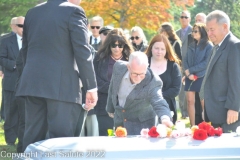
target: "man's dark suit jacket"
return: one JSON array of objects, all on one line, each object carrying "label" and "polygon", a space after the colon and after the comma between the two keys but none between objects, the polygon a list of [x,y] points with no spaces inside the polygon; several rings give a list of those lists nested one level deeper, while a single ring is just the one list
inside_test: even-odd
[{"label": "man's dark suit jacket", "polygon": [[56,100],[81,104],[82,102],[80,84],[80,78],[82,81],[83,85],[87,90],[96,88],[96,80],[92,60],[92,56],[88,44],[87,23],[87,19],[85,15],[84,10],[80,7],[70,3],[65,0],[48,0],[48,1],[37,6],[29,10],[26,16],[24,25],[22,53],[24,65],[23,71],[19,83],[16,94],[16,96],[32,96],[46,98]]},{"label": "man's dark suit jacket", "polygon": [[[2,40],[3,39],[12,35],[16,35],[15,34],[14,32],[9,32],[11,33],[4,34],[0,36],[0,45]],[[4,69],[1,65],[0,67],[0,71],[3,71],[4,73]]]},{"label": "man's dark suit jacket", "polygon": [[231,131],[235,132],[237,126],[240,126],[240,118],[238,118],[238,121],[234,123],[229,125],[226,123],[228,110],[233,110],[239,112],[239,117],[240,115],[240,56],[240,40],[230,33],[224,40],[220,46],[208,67],[208,71],[205,75],[204,96],[205,109],[208,117],[210,121],[214,124],[220,124],[225,132]]},{"label": "man's dark suit jacket", "polygon": [[17,39],[16,34],[12,34],[12,35],[6,37],[1,40],[0,53],[0,65],[3,66],[4,70],[4,74],[3,89],[9,91],[15,91],[15,87],[17,78],[17,73],[15,68],[16,62],[17,57],[19,53],[19,49]]}]

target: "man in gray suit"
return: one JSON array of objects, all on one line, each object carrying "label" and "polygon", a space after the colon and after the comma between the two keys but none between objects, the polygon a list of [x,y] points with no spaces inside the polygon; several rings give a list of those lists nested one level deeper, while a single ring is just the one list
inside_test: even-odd
[{"label": "man in gray suit", "polygon": [[216,10],[208,14],[207,19],[206,25],[208,32],[209,37],[214,44],[216,45],[214,49],[208,65],[206,74],[204,79],[205,83],[203,90],[204,96],[204,115],[205,121],[210,121],[214,127],[222,127],[224,132],[235,131],[237,126],[240,126],[239,114],[240,114],[240,54],[240,40],[233,35],[230,31],[230,20],[227,14],[222,11]]},{"label": "man in gray suit", "polygon": [[[182,58],[183,60],[187,52],[188,44],[188,36],[192,31],[192,26],[190,24],[191,19],[190,12],[186,10],[185,10],[181,12],[180,20],[181,26],[182,28],[176,31],[176,33],[181,40],[182,44]],[[183,118],[184,118],[188,117],[187,104],[185,95],[184,86],[183,84],[182,86],[179,95],[179,106],[181,111],[182,117]],[[183,71],[182,74],[183,75],[184,75]]]},{"label": "man in gray suit", "polygon": [[153,74],[153,73],[148,67],[148,59],[145,53],[139,52],[135,52],[131,54],[130,53],[129,62],[117,61],[114,66],[112,78],[110,83],[106,109],[110,117],[114,118],[114,123],[115,127],[122,126],[126,128],[129,135],[139,135],[142,128],[150,128],[155,125],[155,116],[157,115],[162,123],[168,126],[172,126],[170,110],[166,101],[163,99],[161,90],[162,86],[162,82],[158,76]]},{"label": "man in gray suit", "polygon": [[49,138],[80,136],[76,133],[77,125],[82,110],[81,108],[82,98],[80,86],[80,80],[87,91],[86,94],[85,109],[88,110],[94,107],[97,101],[97,88],[95,74],[92,62],[92,55],[89,49],[87,27],[87,19],[83,9],[78,6],[81,0],[72,0],[74,5],[66,0],[49,0],[31,9],[27,13],[24,25],[23,42],[21,53],[23,60],[24,66],[17,89],[16,96],[25,96],[26,104],[26,118],[25,131],[23,141],[24,149],[31,143],[45,139],[46,133],[48,131]]}]

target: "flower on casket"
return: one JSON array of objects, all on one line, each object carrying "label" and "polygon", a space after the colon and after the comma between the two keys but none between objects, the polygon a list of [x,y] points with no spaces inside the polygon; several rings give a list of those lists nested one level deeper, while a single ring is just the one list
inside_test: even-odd
[{"label": "flower on casket", "polygon": [[148,136],[149,129],[147,128],[143,128],[140,133],[141,135],[141,136],[145,137],[149,137]]},{"label": "flower on casket", "polygon": [[[147,137],[162,138],[169,137],[176,138],[180,137],[187,136],[191,135],[192,133],[190,128],[185,128],[185,124],[184,122],[177,121],[179,122],[177,124],[171,128],[169,128],[162,124],[158,124],[157,126],[153,126],[153,127],[149,129],[143,128],[140,133],[142,137]],[[182,124],[183,123],[184,123],[184,125]],[[148,136],[145,135],[147,134]]]},{"label": "flower on casket", "polygon": [[157,128],[154,126],[149,130],[148,135],[151,137],[158,137],[159,135],[158,131],[157,133]]},{"label": "flower on casket", "polygon": [[215,129],[215,135],[217,136],[221,136],[223,132],[222,128],[220,127],[216,128]]},{"label": "flower on casket", "polygon": [[127,136],[127,132],[126,128],[120,126],[118,127],[117,128],[115,132],[115,136],[120,137],[126,137]]},{"label": "flower on casket", "polygon": [[193,138],[197,140],[204,140],[209,136],[221,136],[223,131],[221,127],[215,128],[214,130],[214,127],[210,124],[212,123],[202,122],[199,124],[198,125],[198,129],[196,126],[194,130],[192,130],[193,132]]},{"label": "flower on casket", "polygon": [[207,139],[208,135],[207,136],[207,131],[203,129],[196,129],[193,134],[193,138],[197,140],[203,140]]},{"label": "flower on casket", "polygon": [[240,135],[240,127],[239,125],[236,129],[236,133],[239,137]]}]

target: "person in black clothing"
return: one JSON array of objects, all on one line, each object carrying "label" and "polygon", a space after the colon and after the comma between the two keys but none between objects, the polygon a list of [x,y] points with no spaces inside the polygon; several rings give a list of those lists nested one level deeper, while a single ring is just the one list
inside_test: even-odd
[{"label": "person in black clothing", "polygon": [[148,46],[147,42],[146,37],[143,31],[140,27],[136,26],[132,28],[131,31],[131,35],[130,39],[131,39],[134,50],[137,51],[145,52],[147,50]]},{"label": "person in black clothing", "polygon": [[181,84],[181,78],[180,65],[180,60],[174,52],[169,41],[168,41],[167,37],[162,34],[158,34],[152,39],[148,48],[146,52],[149,58],[149,66],[152,71],[160,77],[163,83],[162,94],[164,98],[167,102],[171,111],[174,113],[173,118],[173,123],[175,123],[177,119],[176,103],[175,98],[179,93],[180,92]]}]

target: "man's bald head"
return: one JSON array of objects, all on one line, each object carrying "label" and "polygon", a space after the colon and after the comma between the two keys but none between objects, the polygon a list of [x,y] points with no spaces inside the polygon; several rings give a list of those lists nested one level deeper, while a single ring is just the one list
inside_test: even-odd
[{"label": "man's bald head", "polygon": [[206,14],[202,13],[198,13],[195,17],[195,23],[206,23]]}]

